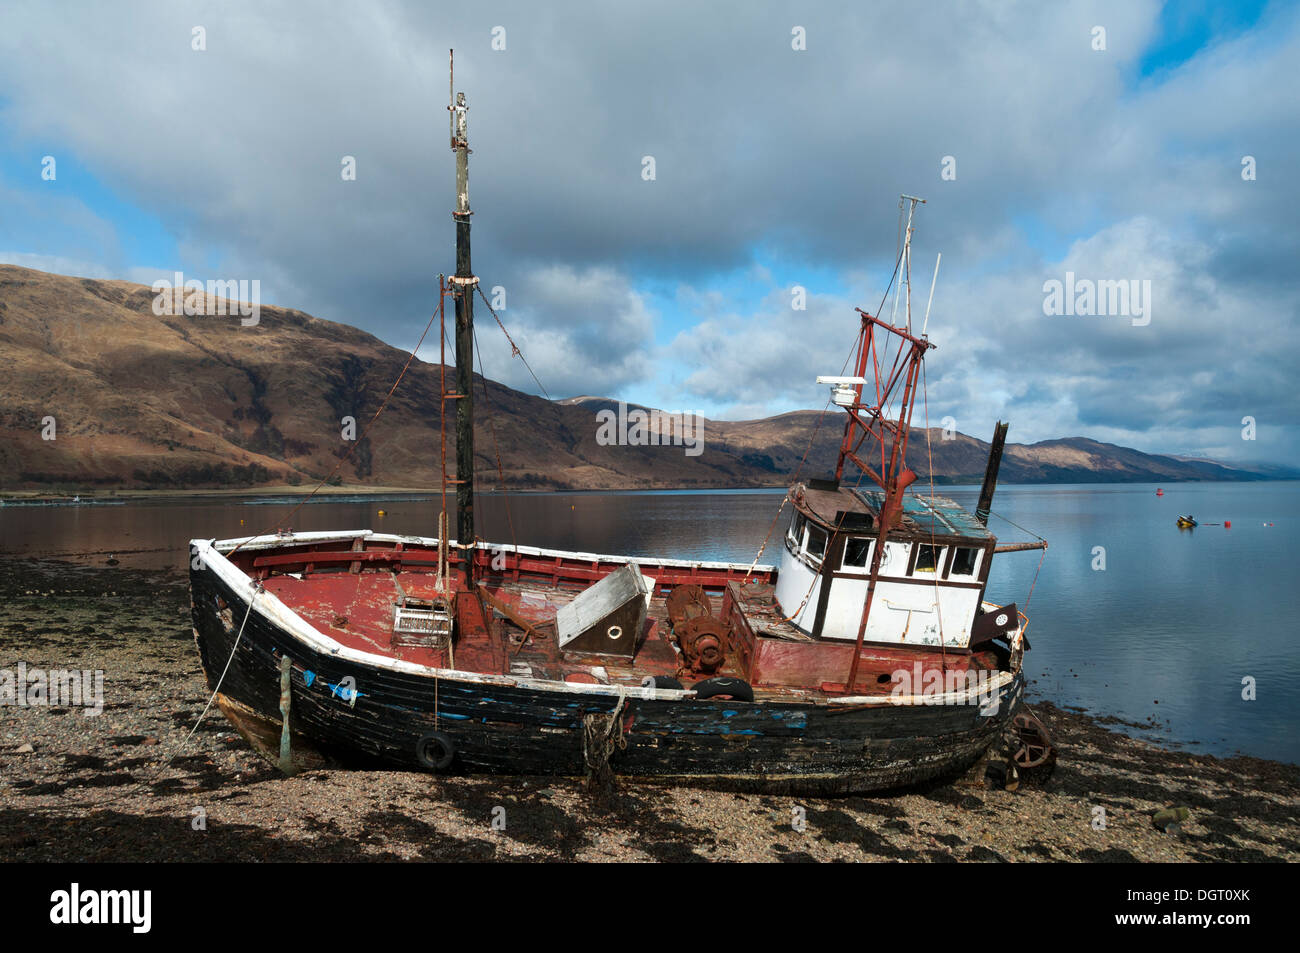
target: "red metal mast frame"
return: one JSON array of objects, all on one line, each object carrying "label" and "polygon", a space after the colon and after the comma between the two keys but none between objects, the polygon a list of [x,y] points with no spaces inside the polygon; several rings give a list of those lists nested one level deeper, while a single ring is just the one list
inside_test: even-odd
[{"label": "red metal mast frame", "polygon": [[[861,319],[855,374],[863,383],[853,384],[856,398],[852,404],[842,405],[848,414],[835,473],[837,481],[842,479],[846,461],[851,461],[884,492],[884,501],[878,518],[877,537],[871,562],[868,587],[845,691],[851,694],[855,686],[868,617],[872,604],[884,548],[889,531],[897,526],[901,518],[903,493],[916,479],[916,474],[906,467],[905,458],[921,365],[926,352],[935,346],[926,339],[913,335],[909,329],[897,327],[858,308]],[[879,445],[880,466],[876,469],[864,459],[863,446],[869,437]],[[891,334],[900,340],[892,367],[886,372],[881,358],[886,358]],[[864,402],[863,394],[869,365],[872,371],[874,402]],[[898,417],[892,420],[887,411],[901,383],[902,387]]]}]

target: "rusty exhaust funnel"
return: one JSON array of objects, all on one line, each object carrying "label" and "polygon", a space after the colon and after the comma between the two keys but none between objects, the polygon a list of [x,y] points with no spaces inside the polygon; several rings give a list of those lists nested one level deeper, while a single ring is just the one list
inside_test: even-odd
[{"label": "rusty exhaust funnel", "polygon": [[982,525],[987,525],[1003,452],[1004,445],[1009,424],[998,421],[995,428],[995,432],[991,446],[985,475],[975,515]]}]

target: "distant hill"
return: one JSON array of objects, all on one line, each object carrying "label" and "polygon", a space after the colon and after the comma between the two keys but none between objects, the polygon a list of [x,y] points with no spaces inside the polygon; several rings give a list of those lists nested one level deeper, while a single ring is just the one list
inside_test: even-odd
[{"label": "distant hill", "polygon": [[[342,439],[342,417],[355,417],[358,437],[408,357],[358,328],[263,304],[257,327],[241,327],[237,317],[154,315],[152,289],[128,282],[82,279],[0,264],[0,486],[7,488],[184,488],[308,484],[327,476],[350,445]],[[702,453],[688,456],[681,446],[600,445],[597,413],[619,407],[609,398],[583,397],[554,402],[476,378],[476,474],[484,488],[498,485],[498,465],[509,487],[529,489],[778,486],[786,483],[813,439],[803,477],[825,475],[833,465],[844,421],[838,412],[803,411],[752,421],[706,421]],[[1007,482],[1071,482],[1259,479],[1296,474],[1276,468],[1249,469],[1208,461],[1145,454],[1081,437],[1006,447],[1001,476]],[[439,400],[438,365],[416,362],[375,427],[340,473],[343,484],[430,488],[438,483]],[[930,433],[936,482],[976,482],[982,478],[988,443],[961,434],[945,441],[937,428]],[[924,430],[915,430],[909,463],[927,479]],[[41,435],[53,417],[54,440]]]}]

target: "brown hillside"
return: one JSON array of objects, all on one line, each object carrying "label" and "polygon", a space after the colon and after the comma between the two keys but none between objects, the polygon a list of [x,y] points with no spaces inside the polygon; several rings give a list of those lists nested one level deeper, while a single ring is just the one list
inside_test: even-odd
[{"label": "brown hillside", "polygon": [[[341,437],[341,417],[355,416],[359,437],[408,356],[362,330],[264,304],[257,327],[243,327],[235,316],[156,316],[152,289],[134,283],[74,278],[0,264],[0,487],[201,487],[311,483],[327,475],[350,446]],[[504,387],[476,382],[476,473],[483,486],[497,485],[497,446],[507,483],[518,488],[611,488],[782,485],[793,474],[817,426],[818,411],[799,411],[757,421],[707,421],[703,454],[691,458],[679,446],[599,446],[596,411],[614,403],[598,397],[553,402]],[[375,427],[340,473],[343,484],[429,488],[437,483],[439,427],[438,365],[416,362]],[[1008,447],[1001,476],[1008,481],[1241,478],[1250,472],[1144,454],[1087,440],[1075,439]],[[937,481],[976,481],[982,476],[987,444],[963,435],[945,442],[934,429],[931,442]],[[832,467],[844,417],[834,410],[823,419],[803,475],[825,475]],[[924,431],[915,432],[911,465],[927,476]],[[43,420],[55,418],[55,440],[42,440]]]}]

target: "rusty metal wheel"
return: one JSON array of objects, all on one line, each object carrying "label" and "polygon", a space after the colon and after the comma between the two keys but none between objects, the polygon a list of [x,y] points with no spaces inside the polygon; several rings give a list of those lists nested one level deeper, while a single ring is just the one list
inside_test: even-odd
[{"label": "rusty metal wheel", "polygon": [[1014,764],[1020,772],[1032,772],[1049,773],[1055,764],[1056,750],[1046,726],[1031,712],[1023,710],[1014,716],[1012,724],[1016,735],[1016,745],[1013,757]]}]

